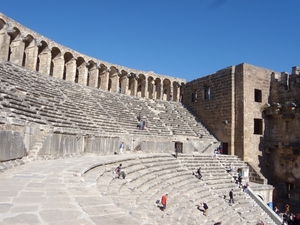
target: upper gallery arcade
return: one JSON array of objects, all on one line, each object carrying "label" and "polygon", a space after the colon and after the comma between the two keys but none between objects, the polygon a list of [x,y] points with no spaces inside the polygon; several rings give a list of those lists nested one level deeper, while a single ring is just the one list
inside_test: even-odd
[{"label": "upper gallery arcade", "polygon": [[46,75],[87,86],[93,87],[112,92],[153,99],[158,99],[172,101],[180,101],[185,80],[156,74],[152,72],[144,72],[105,62],[99,60],[82,54],[58,44],[47,38],[25,27],[4,15],[0,12],[0,60],[10,61],[15,64],[19,65]]}]

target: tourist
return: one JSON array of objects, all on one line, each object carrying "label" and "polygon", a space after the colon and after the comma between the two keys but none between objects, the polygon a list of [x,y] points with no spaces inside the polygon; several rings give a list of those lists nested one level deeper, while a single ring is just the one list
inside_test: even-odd
[{"label": "tourist", "polygon": [[290,207],[287,203],[285,206],[285,214],[288,214],[290,210]]},{"label": "tourist", "polygon": [[120,178],[121,171],[122,167],[122,164],[118,164],[120,165],[115,169],[114,173],[115,172],[116,175],[117,173],[118,177],[116,178]]},{"label": "tourist", "polygon": [[166,194],[162,196],[161,200],[162,208],[161,207],[162,211],[163,211],[167,210],[166,209],[167,202],[168,194]]},{"label": "tourist", "polygon": [[120,153],[121,154],[123,154],[124,146],[124,142],[122,142],[119,147]]},{"label": "tourist", "polygon": [[243,191],[247,193],[248,191],[249,183],[247,181],[246,183],[243,187]]},{"label": "tourist", "polygon": [[295,223],[294,224],[295,220],[295,215],[292,213],[291,212],[288,218],[288,225],[294,225]]},{"label": "tourist", "polygon": [[201,171],[201,167],[200,166],[197,170],[197,175],[195,176],[199,179],[203,178],[202,177]]},{"label": "tourist", "polygon": [[300,225],[300,214],[296,214],[295,219],[295,223],[296,225]]},{"label": "tourist", "polygon": [[223,153],[222,148],[222,146],[220,146],[219,149],[219,154],[222,154]]},{"label": "tourist", "polygon": [[141,120],[140,123],[139,129],[142,130],[144,122],[145,121]]},{"label": "tourist", "polygon": [[221,222],[218,222],[214,223],[214,225],[221,225],[223,223]]},{"label": "tourist", "polygon": [[202,206],[204,209],[203,215],[208,216],[208,205],[204,202],[203,201]]},{"label": "tourist", "polygon": [[275,206],[274,211],[276,214],[279,214],[279,208],[278,210],[277,206]]},{"label": "tourist", "polygon": [[238,186],[241,187],[242,185],[242,174],[240,171],[238,174]]},{"label": "tourist", "polygon": [[233,193],[233,189],[231,189],[229,193],[230,200],[229,198],[229,203],[233,203],[234,205]]},{"label": "tourist", "polygon": [[229,169],[226,171],[231,174],[232,171],[233,173],[233,167],[231,163],[229,166]]},{"label": "tourist", "polygon": [[178,156],[178,152],[179,150],[177,145],[175,148],[175,158],[179,157]]},{"label": "tourist", "polygon": [[215,149],[214,152],[214,157],[217,158],[218,158],[219,151],[217,150],[219,149]]},{"label": "tourist", "polygon": [[288,219],[288,215],[285,213],[283,213],[282,218],[283,218],[282,225],[288,225],[287,221]]}]

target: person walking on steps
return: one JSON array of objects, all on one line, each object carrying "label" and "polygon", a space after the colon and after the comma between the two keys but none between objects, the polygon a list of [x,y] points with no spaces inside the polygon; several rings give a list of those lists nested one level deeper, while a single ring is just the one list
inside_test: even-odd
[{"label": "person walking on steps", "polygon": [[162,208],[161,207],[162,211],[163,211],[167,210],[166,209],[167,202],[168,194],[166,194],[162,196],[161,200]]},{"label": "person walking on steps", "polygon": [[206,216],[208,216],[208,205],[204,202],[203,201],[202,205],[204,209],[203,215]]},{"label": "person walking on steps", "polygon": [[201,169],[201,168],[200,166],[197,170],[197,178],[200,179],[202,178]]},{"label": "person walking on steps", "polygon": [[124,146],[124,142],[122,142],[119,147],[120,153],[121,154],[123,154]]},{"label": "person walking on steps", "polygon": [[233,193],[233,189],[231,189],[229,193],[230,200],[229,198],[229,203],[233,203],[234,205]]}]

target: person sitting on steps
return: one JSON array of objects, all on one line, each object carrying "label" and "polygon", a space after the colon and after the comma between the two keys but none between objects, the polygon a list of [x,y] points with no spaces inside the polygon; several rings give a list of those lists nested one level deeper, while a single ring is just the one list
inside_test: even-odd
[{"label": "person sitting on steps", "polygon": [[202,177],[201,171],[201,167],[199,167],[196,172],[196,175],[193,171],[193,175],[197,176],[196,177],[196,178],[201,179]]},{"label": "person sitting on steps", "polygon": [[122,164],[118,164],[120,165],[115,169],[115,173],[117,174],[117,178],[120,178],[121,172]]}]

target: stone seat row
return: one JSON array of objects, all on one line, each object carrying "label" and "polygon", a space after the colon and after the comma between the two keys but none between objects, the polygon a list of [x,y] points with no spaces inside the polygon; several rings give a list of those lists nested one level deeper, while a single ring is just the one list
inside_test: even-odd
[{"label": "stone seat row", "polygon": [[[98,113],[103,113],[103,109],[106,111],[108,116],[117,118],[124,128],[128,129],[137,122],[136,117],[137,113],[136,109],[126,107],[122,101],[126,99],[127,102],[136,101],[146,110],[151,103],[161,105],[161,110],[169,110],[175,116],[178,112],[173,109],[173,105],[163,101],[151,101],[146,99],[134,98],[128,96],[115,94],[91,88],[86,88],[79,85],[64,81],[59,81],[51,77],[42,75],[37,72],[29,71],[24,68],[8,63],[2,63],[2,68],[0,78],[4,80],[13,88],[17,86],[22,87],[22,96],[16,95],[28,104],[14,112],[21,115],[22,111],[32,111],[31,114],[36,114],[45,106],[52,104],[52,111],[43,110],[42,118],[51,124],[51,121],[47,121],[48,116],[54,119],[56,115],[60,119],[71,118],[65,124],[58,120],[51,125],[56,126],[68,126],[70,120],[75,127],[79,124],[78,128],[81,128],[94,130],[98,126],[102,125],[94,123],[84,127],[83,123],[87,123],[92,120],[89,113],[83,111],[82,105],[96,106],[95,109],[102,108]],[[145,112],[146,117],[149,111],[148,122],[148,132],[152,133],[158,131],[164,135],[171,135],[172,132],[179,135],[192,136],[196,134],[190,129],[188,124],[184,123],[179,126],[169,126],[163,121],[159,122],[154,119],[151,109]],[[169,116],[164,111],[157,117],[163,120],[163,115]],[[36,118],[32,115],[30,120],[41,120],[38,115]],[[60,117],[56,114],[51,112],[57,110],[62,114]],[[30,114],[24,113],[22,119],[26,119]],[[36,100],[26,96],[36,96]],[[10,104],[3,107],[11,108]],[[147,101],[150,104],[146,106]],[[130,116],[122,116],[125,114]],[[131,130],[135,133],[135,129]],[[46,116],[48,112],[50,115]],[[175,118],[181,118],[180,116]]]},{"label": "stone seat row", "polygon": [[[149,220],[160,222],[164,221],[171,224],[195,224],[188,222],[195,221],[202,224],[212,224],[212,220],[222,219],[226,220],[226,215],[233,214],[234,221],[247,222],[247,217],[246,213],[249,207],[253,207],[258,210],[252,212],[268,220],[267,215],[263,215],[263,211],[243,192],[240,192],[234,183],[230,183],[222,184],[222,177],[219,182],[208,183],[197,180],[182,163],[170,156],[160,155],[165,160],[160,160],[156,157],[151,157],[147,159],[132,158],[123,162],[124,170],[128,172],[125,180],[113,179],[112,171],[121,161],[116,162],[105,167],[99,167],[98,172],[102,174],[99,177],[98,173],[93,174],[96,177],[98,189],[108,196],[113,196],[114,201],[120,206],[126,207],[128,204],[141,214],[146,215]],[[169,200],[167,214],[162,220],[159,215],[159,211],[154,202],[159,199],[164,193],[169,193]],[[234,189],[236,193],[237,206],[230,208],[227,202],[222,199],[223,193],[227,193],[230,188]],[[210,212],[209,219],[202,216],[199,210],[196,209],[195,205],[206,200],[210,207]],[[203,172],[204,176],[210,177],[210,169],[207,174]],[[86,174],[86,178],[95,169],[95,168]],[[228,176],[226,174],[223,179],[228,180]],[[168,165],[165,163],[170,160]],[[120,199],[124,199],[122,203]]]}]

